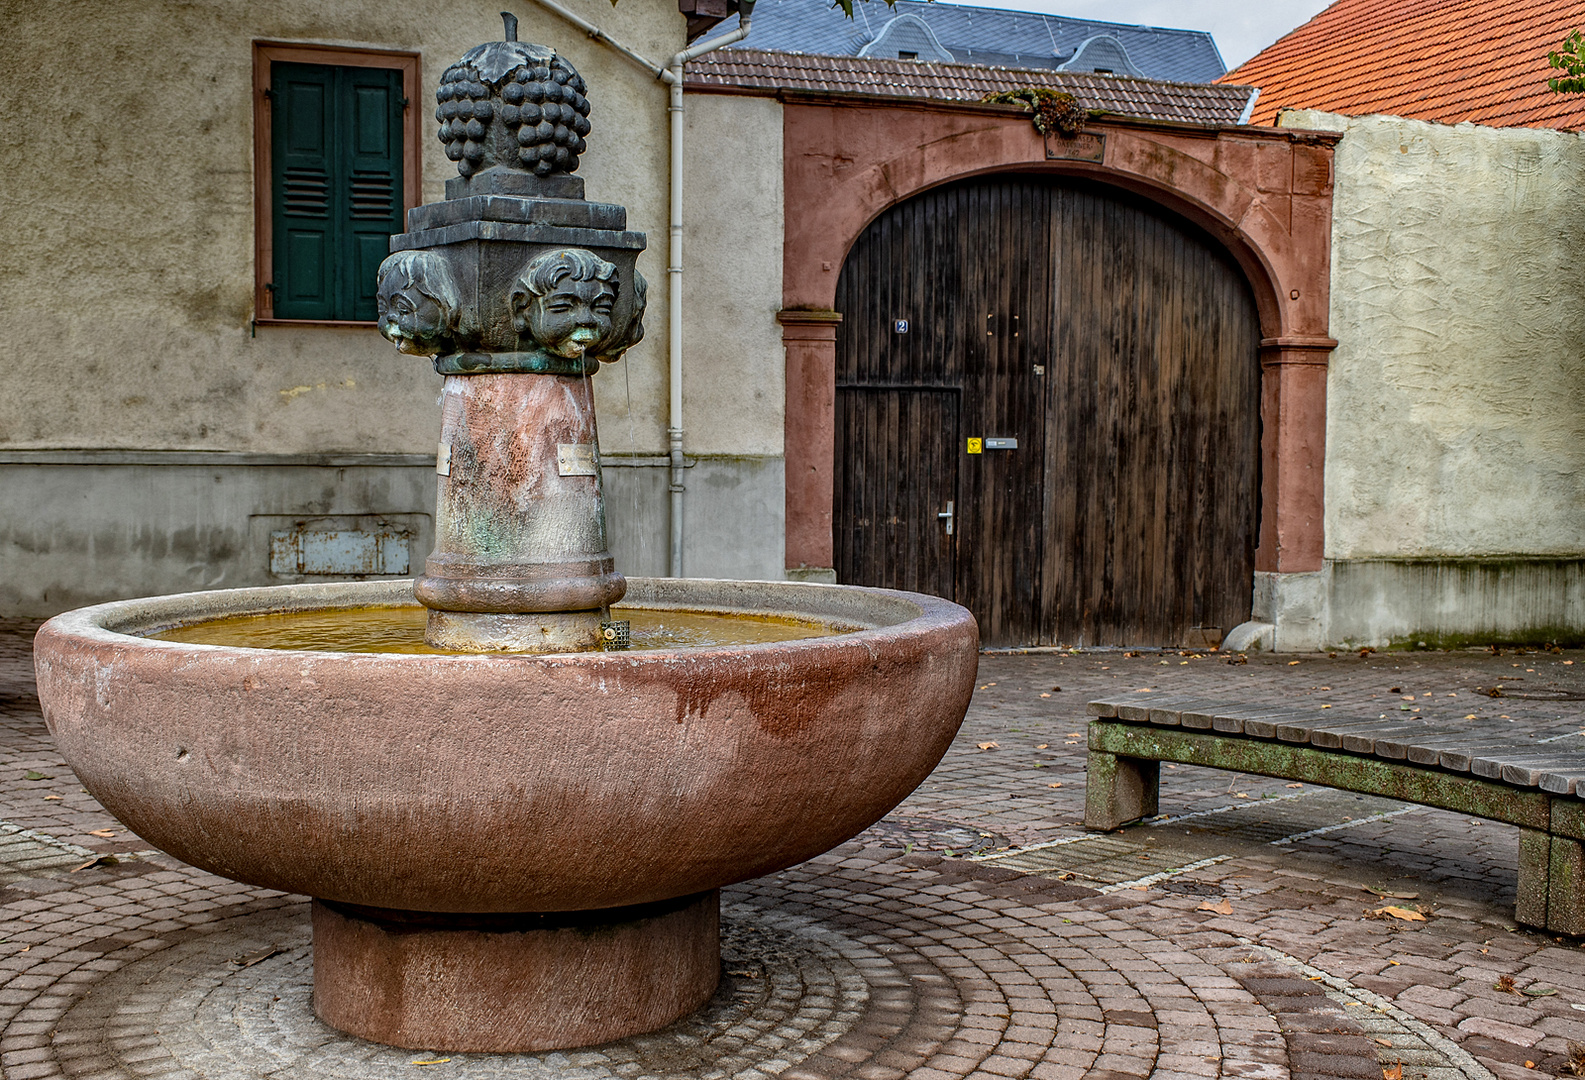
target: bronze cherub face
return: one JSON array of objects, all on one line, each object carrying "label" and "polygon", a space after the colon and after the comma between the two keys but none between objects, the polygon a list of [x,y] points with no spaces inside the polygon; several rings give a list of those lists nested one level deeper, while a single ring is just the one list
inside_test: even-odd
[{"label": "bronze cherub face", "polygon": [[443,258],[433,252],[410,251],[393,254],[380,266],[376,298],[378,326],[381,334],[396,345],[399,351],[410,354],[432,356],[455,351],[460,315],[460,295],[449,267]]},{"label": "bronze cherub face", "polygon": [[538,347],[557,356],[573,359],[601,351],[600,346],[611,337],[618,282],[616,266],[580,248],[543,253],[530,263],[510,296],[514,325],[520,335],[528,335]]}]

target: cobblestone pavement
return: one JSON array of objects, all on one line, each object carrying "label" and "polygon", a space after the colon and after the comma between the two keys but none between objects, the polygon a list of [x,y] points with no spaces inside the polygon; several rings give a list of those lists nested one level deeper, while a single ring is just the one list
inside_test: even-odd
[{"label": "cobblestone pavement", "polygon": [[665,1031],[583,1051],[536,1055],[440,1055],[394,1050],[344,1036],[313,1019],[305,900],[231,883],[154,852],[96,805],[55,754],[32,695],[29,624],[8,621],[0,626],[0,1067],[4,1079],[167,1080],[409,1076],[576,1078],[709,1077],[884,1080],[1249,1077],[1262,1078],[1508,1078],[1570,1075],[1571,1042],[1585,1043],[1585,958],[1580,942],[1518,929],[1513,922],[1516,830],[1407,804],[1193,767],[1163,769],[1162,818],[1106,837],[1082,831],[1085,703],[1098,696],[1189,691],[1235,702],[1328,705],[1355,715],[1475,716],[1574,749],[1585,736],[1585,654],[1439,653],[1277,657],[1141,652],[986,656],[968,721],[940,768],[899,810],[847,845],[799,867],[726,890],[723,987],[705,1010]]}]

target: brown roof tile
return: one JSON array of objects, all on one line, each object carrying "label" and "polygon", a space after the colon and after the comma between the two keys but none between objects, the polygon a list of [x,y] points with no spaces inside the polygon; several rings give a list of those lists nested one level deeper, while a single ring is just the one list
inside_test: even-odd
[{"label": "brown roof tile", "polygon": [[1585,128],[1585,95],[1557,95],[1548,90],[1547,79],[1559,73],[1549,67],[1545,54],[1558,48],[1568,31],[1585,24],[1585,3],[1580,0],[1340,0],[1224,77],[1225,81],[1256,85],[1262,90],[1251,121],[1271,124],[1281,108],[1308,108],[1354,115],[1381,113],[1446,123],[1471,122],[1495,126]]},{"label": "brown roof tile", "polygon": [[1237,124],[1250,96],[1249,86],[1177,83],[1089,73],[1015,69],[976,65],[732,49],[712,53],[689,64],[685,84],[692,89],[781,90],[951,101],[981,101],[986,94],[1026,87],[1043,87],[1070,92],[1087,107],[1140,118],[1206,124]]}]

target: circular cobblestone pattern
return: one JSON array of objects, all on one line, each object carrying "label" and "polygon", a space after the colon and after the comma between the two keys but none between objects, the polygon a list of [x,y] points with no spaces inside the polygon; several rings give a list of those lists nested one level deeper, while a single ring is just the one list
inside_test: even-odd
[{"label": "circular cobblestone pattern", "polygon": [[198,935],[133,962],[110,976],[66,1013],[57,1026],[55,1043],[65,1076],[146,1080],[180,1077],[271,1077],[364,1078],[408,1070],[421,1061],[446,1065],[445,1076],[468,1080],[545,1077],[566,1080],[676,1076],[752,1080],[782,1072],[854,1029],[871,997],[871,986],[907,985],[890,962],[872,949],[796,916],[737,903],[723,913],[723,983],[712,1001],[698,1013],[662,1031],[582,1051],[507,1055],[427,1054],[386,1047],[348,1036],[316,1020],[311,1010],[312,968],[308,921],[301,907],[233,920],[215,932]]}]

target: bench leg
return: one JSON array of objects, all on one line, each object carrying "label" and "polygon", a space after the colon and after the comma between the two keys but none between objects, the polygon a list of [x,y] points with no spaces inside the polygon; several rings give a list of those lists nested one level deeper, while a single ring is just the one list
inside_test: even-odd
[{"label": "bench leg", "polygon": [[1549,882],[1551,859],[1551,837],[1545,832],[1528,829],[1520,829],[1517,900],[1515,918],[1520,925],[1542,928],[1547,926]]},{"label": "bench leg", "polygon": [[1142,818],[1156,815],[1158,811],[1160,765],[1158,761],[1125,757],[1093,750],[1088,753],[1087,767],[1085,827],[1093,831],[1110,831]]},{"label": "bench leg", "polygon": [[1585,846],[1578,841],[1553,835],[1550,839],[1550,857],[1546,929],[1551,932],[1585,937]]}]

